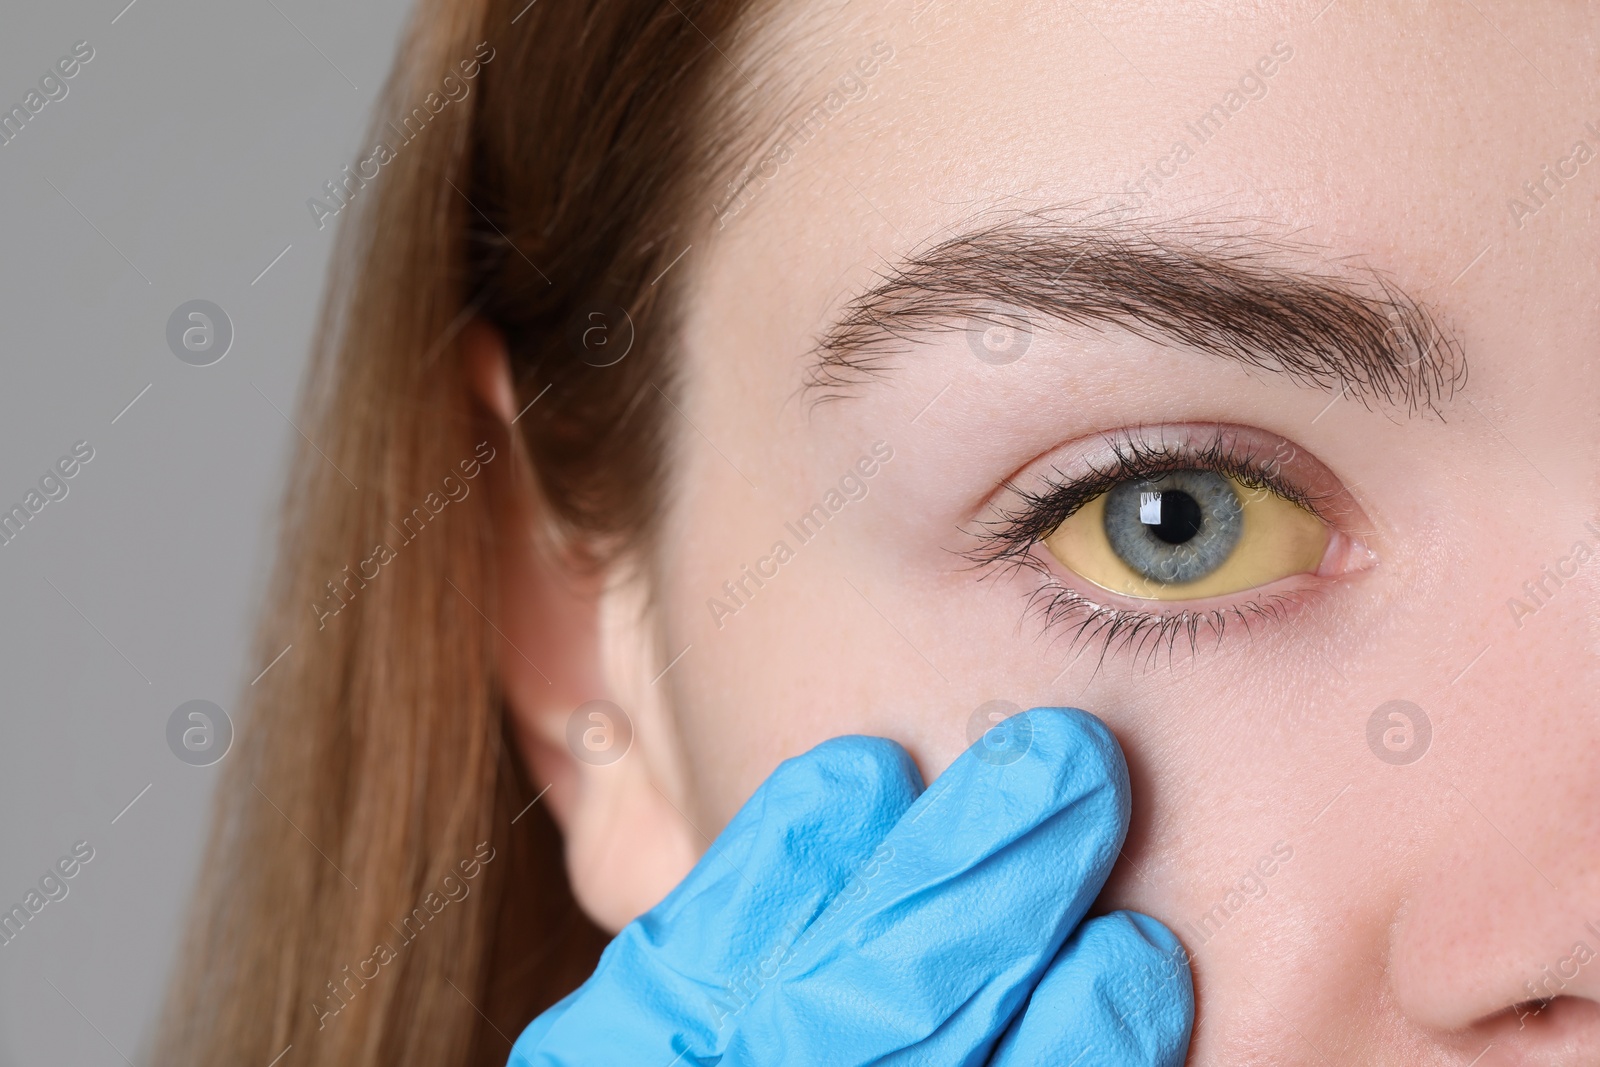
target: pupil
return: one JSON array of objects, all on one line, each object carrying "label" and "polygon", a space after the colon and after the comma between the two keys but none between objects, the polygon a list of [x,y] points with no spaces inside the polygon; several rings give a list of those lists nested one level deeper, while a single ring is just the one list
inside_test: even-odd
[{"label": "pupil", "polygon": [[1199,503],[1189,493],[1179,490],[1165,490],[1160,493],[1160,522],[1146,525],[1161,541],[1173,545],[1182,544],[1192,539],[1199,531],[1204,521]]}]

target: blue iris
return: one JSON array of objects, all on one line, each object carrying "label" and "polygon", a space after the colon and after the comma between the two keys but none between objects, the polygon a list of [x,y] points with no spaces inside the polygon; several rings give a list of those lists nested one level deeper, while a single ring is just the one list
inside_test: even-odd
[{"label": "blue iris", "polygon": [[1161,585],[1190,583],[1210,575],[1229,559],[1243,533],[1242,503],[1228,478],[1215,472],[1195,469],[1168,472],[1155,478],[1123,482],[1107,493],[1104,518],[1105,533],[1114,552],[1137,574]]}]

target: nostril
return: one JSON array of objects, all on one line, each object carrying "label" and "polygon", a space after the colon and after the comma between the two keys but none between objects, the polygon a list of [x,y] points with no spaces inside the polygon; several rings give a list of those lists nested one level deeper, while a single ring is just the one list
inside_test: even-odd
[{"label": "nostril", "polygon": [[1554,997],[1528,999],[1513,1005],[1497,1015],[1474,1034],[1490,1041],[1504,1055],[1535,1056],[1535,1062],[1547,1062],[1536,1057],[1548,1056],[1558,1048],[1566,1058],[1551,1061],[1559,1064],[1600,1062],[1600,1004],[1584,997],[1558,995]]},{"label": "nostril", "polygon": [[1539,1018],[1555,1002],[1555,998],[1540,998],[1523,1002],[1512,1006],[1509,1010],[1512,1016],[1518,1023],[1518,1029],[1525,1029],[1530,1021]]}]

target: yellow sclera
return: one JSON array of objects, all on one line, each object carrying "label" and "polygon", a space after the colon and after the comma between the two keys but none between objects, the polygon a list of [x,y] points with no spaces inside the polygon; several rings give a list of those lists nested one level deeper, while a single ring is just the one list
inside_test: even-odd
[{"label": "yellow sclera", "polygon": [[1062,566],[1094,585],[1120,595],[1146,600],[1179,601],[1226,595],[1263,586],[1289,576],[1317,571],[1326,553],[1330,530],[1322,521],[1298,505],[1269,490],[1246,487],[1228,477],[1242,508],[1242,530],[1239,541],[1225,561],[1205,577],[1186,583],[1163,583],[1138,573],[1116,553],[1105,530],[1106,493],[1085,505],[1043,539],[1044,545]]}]

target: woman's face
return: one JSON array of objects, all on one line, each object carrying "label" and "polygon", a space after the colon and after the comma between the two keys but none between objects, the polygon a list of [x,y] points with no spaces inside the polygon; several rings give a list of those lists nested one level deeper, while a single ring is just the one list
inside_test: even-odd
[{"label": "woman's face", "polygon": [[[1102,903],[1159,917],[1190,947],[1199,998],[1194,1063],[1592,1063],[1600,1050],[1600,447],[1600,303],[1595,299],[1600,140],[1596,10],[1581,4],[1421,6],[1314,0],[1283,14],[1244,4],[961,3],[924,0],[774,29],[791,44],[730,55],[760,100],[783,100],[742,191],[707,190],[713,230],[678,262],[690,295],[684,376],[671,395],[678,446],[668,531],[657,557],[664,648],[679,658],[661,679],[690,772],[682,811],[712,837],[778,762],[838,733],[880,734],[904,743],[930,780],[978,735],[993,708],[1070,704],[1100,715],[1123,741],[1134,779],[1134,828]],[[1125,489],[1059,523],[1053,517],[1177,454],[1199,469],[1261,477],[1169,476],[1160,498]],[[1194,540],[1231,522],[1226,499],[1243,499],[1246,537]],[[1012,331],[969,316],[985,307],[1032,324]],[[824,337],[838,373],[812,378]],[[1371,323],[1388,317],[1394,344],[1373,346]]]}]

